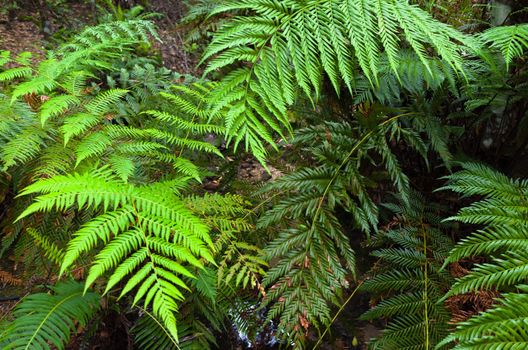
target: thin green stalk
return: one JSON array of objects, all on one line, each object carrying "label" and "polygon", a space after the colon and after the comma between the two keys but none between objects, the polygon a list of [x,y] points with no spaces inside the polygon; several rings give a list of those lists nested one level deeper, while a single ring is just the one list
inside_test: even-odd
[{"label": "thin green stalk", "polygon": [[429,341],[429,326],[428,303],[428,271],[427,248],[427,240],[426,231],[422,223],[423,243],[423,247],[425,259],[424,272],[424,291],[423,295],[424,309],[424,318],[425,326],[424,330],[425,342],[425,349],[427,350],[430,348]]},{"label": "thin green stalk", "polygon": [[[333,183],[337,178],[341,170],[346,164],[348,160],[353,154],[376,130],[371,130],[360,139],[352,148],[335,171],[331,179],[328,183],[319,201],[312,221],[311,230],[315,229],[315,223],[319,214],[321,210],[322,205]],[[390,118],[379,124],[378,127],[381,127],[389,123],[402,117],[407,115],[411,115],[413,113],[405,113]]]},{"label": "thin green stalk", "polygon": [[341,306],[330,322],[327,326],[322,334],[319,338],[317,342],[314,346],[312,350],[316,349],[320,344],[322,340],[328,331],[330,327],[337,318],[347,304],[351,301],[353,297],[359,289],[361,285],[362,285],[364,281],[359,281],[358,285],[356,287],[352,292],[350,296],[347,299]]}]

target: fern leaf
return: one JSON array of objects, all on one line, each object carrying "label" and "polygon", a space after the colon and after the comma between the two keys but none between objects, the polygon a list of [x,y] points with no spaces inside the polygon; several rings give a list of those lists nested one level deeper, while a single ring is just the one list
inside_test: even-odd
[{"label": "fern leaf", "polygon": [[502,26],[491,28],[479,35],[480,39],[489,44],[491,48],[497,49],[501,52],[506,64],[507,70],[513,59],[523,55],[524,51],[528,48],[528,24],[520,24],[522,25],[506,26]]},{"label": "fern leaf", "polygon": [[59,349],[65,349],[71,334],[76,330],[75,322],[85,325],[99,308],[99,296],[91,291],[84,293],[82,285],[74,281],[60,282],[52,288],[54,294],[43,293],[33,294],[23,299],[14,311],[15,321],[11,323],[7,331],[0,335],[0,343],[4,349],[52,349],[52,347]]},{"label": "fern leaf", "polygon": [[[208,227],[189,211],[174,192],[161,183],[138,187],[120,181],[107,169],[100,169],[84,174],[60,176],[35,182],[23,191],[22,195],[34,193],[40,194],[35,200],[21,215],[19,219],[39,211],[66,210],[72,207],[102,209],[105,213],[92,219],[77,232],[74,239],[69,242],[61,269],[61,274],[82,254],[96,249],[99,241],[106,245],[98,252],[87,277],[85,289],[105,274],[112,273],[106,285],[106,292],[122,280],[129,279],[121,292],[121,297],[136,289],[134,304],[143,299],[145,308],[151,306],[155,316],[159,318],[173,337],[177,339],[176,315],[178,304],[185,298],[181,290],[189,288],[179,275],[195,278],[186,265],[190,264],[203,269],[202,259],[210,263],[214,262],[212,254],[213,244],[209,236]],[[114,211],[107,212],[110,207]]]},{"label": "fern leaf", "polygon": [[80,100],[76,96],[68,95],[60,95],[51,98],[42,104],[40,111],[41,124],[43,126],[49,118],[57,116],[63,113],[70,108],[79,104]]}]

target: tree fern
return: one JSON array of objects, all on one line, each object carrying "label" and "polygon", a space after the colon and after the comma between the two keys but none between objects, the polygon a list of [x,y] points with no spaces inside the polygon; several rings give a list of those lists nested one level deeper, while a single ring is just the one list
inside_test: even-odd
[{"label": "tree fern", "polygon": [[13,312],[15,319],[0,336],[0,343],[3,349],[65,349],[71,336],[77,329],[77,325],[85,326],[99,308],[99,296],[91,291],[86,291],[80,283],[71,280],[64,282],[59,282],[52,289],[52,294],[46,293],[32,294],[24,298]]},{"label": "tree fern", "polygon": [[[479,195],[483,198],[460,210],[458,214],[449,219],[474,224],[484,225],[484,229],[477,231],[461,241],[451,252],[445,264],[457,261],[463,258],[483,255],[489,257],[489,262],[478,264],[466,275],[459,279],[451,288],[445,297],[481,290],[496,290],[510,292],[502,295],[497,304],[489,310],[458,324],[455,332],[445,340],[445,344],[456,340],[455,349],[520,349],[526,346],[528,339],[524,330],[526,321],[525,302],[527,289],[524,285],[528,276],[525,269],[528,259],[526,255],[527,240],[525,236],[527,231],[526,211],[528,195],[528,182],[524,180],[514,180],[484,165],[473,163],[462,163],[462,170],[447,177],[449,183],[441,189],[448,189],[467,196]],[[518,289],[514,294],[512,287]]]},{"label": "tree fern", "polygon": [[[391,248],[379,248],[371,254],[379,259],[371,271],[372,276],[363,283],[361,289],[375,295],[376,305],[360,317],[365,320],[390,319],[380,336],[370,342],[371,349],[431,349],[448,334],[449,313],[445,309],[443,305],[438,302],[451,283],[449,275],[442,273],[440,269],[451,245],[450,239],[439,229],[430,225],[440,221],[434,213],[433,208],[426,207],[424,199],[415,193],[410,201],[402,201],[397,205],[387,206],[395,211],[396,217],[391,224],[391,229],[379,233],[373,240],[373,244],[378,246],[386,244]],[[404,275],[407,282],[402,284]]]},{"label": "tree fern", "polygon": [[41,194],[20,216],[20,219],[38,211],[63,210],[75,206],[79,208],[101,208],[105,213],[92,219],[79,230],[68,244],[61,267],[61,273],[65,272],[80,256],[97,248],[101,241],[106,245],[98,252],[86,279],[86,289],[105,273],[111,273],[105,289],[106,292],[126,279],[126,283],[121,292],[122,296],[137,288],[134,303],[144,299],[145,307],[152,305],[154,314],[162,320],[173,337],[177,338],[175,311],[177,311],[177,302],[185,298],[180,290],[188,288],[179,276],[194,276],[189,270],[189,266],[203,267],[202,259],[207,262],[213,262],[212,253],[212,242],[209,237],[207,226],[185,208],[172,188],[181,186],[183,179],[154,184],[156,190],[151,186],[136,187],[122,182],[112,175],[107,168],[80,175],[60,176],[36,182],[25,189],[20,195]]},{"label": "tree fern", "polygon": [[[429,74],[433,75],[426,46],[430,45],[455,72],[465,74],[461,50],[477,46],[471,38],[434,19],[426,12],[406,1],[379,1],[375,2],[359,0],[339,1],[289,1],[261,0],[228,3],[217,7],[213,13],[236,11],[250,11],[245,15],[236,17],[224,25],[216,35],[204,54],[203,60],[209,60],[206,73],[226,68],[230,69],[211,96],[212,111],[218,111],[227,107],[225,124],[228,140],[238,145],[243,139],[261,162],[265,157],[265,143],[275,145],[270,133],[275,132],[284,137],[283,128],[289,129],[288,107],[294,103],[299,88],[310,98],[320,95],[323,73],[329,78],[336,91],[340,94],[342,82],[354,95],[358,74],[363,74],[372,85],[378,86],[381,58],[385,56],[391,71],[399,78],[400,57],[398,51],[406,42]],[[244,63],[243,67],[235,68],[238,63]]]}]

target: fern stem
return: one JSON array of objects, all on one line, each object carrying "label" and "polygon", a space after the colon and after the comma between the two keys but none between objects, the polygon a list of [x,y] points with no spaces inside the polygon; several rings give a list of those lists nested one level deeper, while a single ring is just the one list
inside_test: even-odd
[{"label": "fern stem", "polygon": [[320,337],[319,337],[317,342],[312,349],[313,350],[314,350],[319,346],[330,327],[334,322],[347,304],[351,301],[353,297],[359,289],[363,283],[365,281],[359,281],[359,282],[356,287],[352,292],[350,296],[347,299],[341,306],[334,316],[331,321],[326,327],[324,331]]},{"label": "fern stem", "polygon": [[[319,201],[312,221],[311,230],[313,230],[317,218],[321,210],[322,204],[328,193],[332,184],[336,180],[339,175],[340,171],[347,162],[348,160],[353,154],[377,129],[371,130],[366,134],[354,145],[349,153],[345,157],[339,166],[338,166],[329,182],[328,183]],[[379,124],[378,127],[381,127],[393,121],[405,116],[414,114],[411,112],[407,113],[404,113],[390,118]]]},{"label": "fern stem", "polygon": [[423,222],[421,226],[423,235],[423,247],[425,259],[424,272],[424,291],[423,295],[424,309],[424,320],[425,326],[424,324],[425,348],[427,350],[430,348],[429,343],[429,326],[428,303],[428,271],[427,248],[427,240],[426,231],[424,227]]}]

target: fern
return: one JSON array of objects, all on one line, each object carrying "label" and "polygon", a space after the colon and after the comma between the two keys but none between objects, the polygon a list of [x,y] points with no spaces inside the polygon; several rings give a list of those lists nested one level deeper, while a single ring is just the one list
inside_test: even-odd
[{"label": "fern", "polygon": [[174,349],[179,349],[178,342],[167,330],[162,323],[157,320],[155,316],[144,310],[144,315],[142,315],[131,330],[135,337],[134,342],[136,345],[142,349],[165,349],[169,350]]},{"label": "fern", "polygon": [[177,302],[185,298],[180,290],[189,288],[178,275],[194,276],[189,270],[189,266],[203,267],[202,258],[209,263],[214,261],[211,254],[212,242],[209,237],[207,227],[184,207],[177,195],[172,190],[173,186],[181,186],[184,179],[166,183],[158,183],[151,187],[147,186],[137,187],[122,182],[115,178],[108,169],[100,169],[81,175],[60,176],[36,182],[25,189],[20,195],[39,194],[34,203],[20,215],[19,219],[40,211],[49,211],[55,208],[63,211],[73,206],[91,208],[102,208],[106,213],[92,219],[79,230],[68,244],[61,268],[61,273],[65,272],[80,256],[97,248],[99,242],[105,242],[104,248],[98,252],[86,279],[86,289],[106,273],[111,273],[104,292],[107,292],[126,278],[127,282],[120,294],[122,296],[137,288],[134,304],[145,298],[145,308],[152,304],[154,314],[161,319],[173,337],[177,338],[175,313],[177,309]]},{"label": "fern", "polygon": [[40,234],[39,232],[32,228],[28,228],[27,232],[32,238],[34,243],[36,243],[39,247],[39,248],[43,250],[45,256],[57,265],[61,264],[64,258],[64,251],[55,244],[51,242],[49,238]]},{"label": "fern", "polygon": [[[233,195],[206,194],[200,197],[194,196],[186,198],[186,205],[197,214],[201,216],[212,230],[215,249],[218,253],[217,259],[218,265],[216,272],[216,280],[220,289],[226,287],[235,289],[240,286],[244,288],[249,286],[253,288],[258,287],[261,291],[260,276],[265,275],[266,262],[260,257],[262,252],[260,248],[244,239],[242,233],[254,230],[253,225],[248,221],[252,214],[247,208],[248,203],[241,197]],[[214,299],[212,294],[204,287],[205,292],[210,298]]]},{"label": "fern", "polygon": [[143,19],[132,19],[125,21],[116,21],[107,23],[103,23],[97,26],[90,26],[81,33],[76,36],[73,40],[62,47],[59,52],[74,51],[82,51],[87,48],[92,47],[94,43],[107,43],[115,45],[119,45],[119,41],[125,40],[129,42],[149,42],[151,37],[160,40],[154,25],[151,21]]},{"label": "fern", "polygon": [[479,35],[479,38],[483,41],[489,44],[492,49],[496,49],[500,51],[505,61],[507,70],[514,58],[522,56],[526,48],[528,48],[528,24],[522,24],[520,25],[495,27],[487,30]]},{"label": "fern", "polygon": [[33,70],[29,67],[17,67],[0,73],[0,80],[1,82],[14,80],[15,79],[26,78],[30,76],[32,74]]},{"label": "fern", "polygon": [[527,278],[526,267],[528,260],[526,253],[527,242],[525,236],[527,231],[526,210],[528,201],[528,180],[514,180],[484,165],[473,163],[462,163],[462,170],[447,177],[449,183],[441,189],[448,189],[467,196],[479,195],[483,198],[460,210],[458,214],[449,219],[486,226],[483,230],[479,230],[460,242],[452,251],[447,259],[446,264],[468,257],[484,255],[489,257],[490,262],[476,265],[469,273],[458,280],[445,297],[481,290],[511,291],[512,286],[518,289],[516,293],[506,293],[502,295],[497,304],[487,311],[458,324],[455,332],[443,342],[457,341],[456,349],[501,349],[505,348],[520,349],[526,346],[528,338],[523,330],[526,317],[525,302],[527,290],[524,284]]},{"label": "fern", "polygon": [[71,280],[64,282],[60,282],[52,288],[53,294],[43,293],[32,294],[24,298],[14,311],[15,320],[9,326],[0,336],[0,343],[3,349],[65,349],[71,334],[77,329],[76,324],[85,326],[99,308],[99,296],[93,292],[84,290],[82,285],[77,282]]},{"label": "fern", "polygon": [[[309,98],[320,96],[323,75],[328,77],[337,93],[341,93],[341,87],[343,83],[353,95],[357,87],[357,74],[363,74],[371,85],[378,86],[380,82],[381,56],[385,57],[391,72],[400,80],[400,48],[407,43],[429,75],[434,74],[425,45],[431,45],[447,65],[457,73],[465,74],[461,50],[466,49],[477,50],[478,44],[471,38],[433,19],[429,14],[405,1],[379,1],[375,2],[360,0],[336,1],[290,1],[285,3],[273,0],[230,2],[216,7],[213,14],[235,11],[250,11],[247,15],[236,17],[225,24],[215,36],[204,54],[203,61],[208,60],[206,73],[226,68],[228,72],[211,95],[211,109],[216,112],[226,108],[226,135],[236,146],[243,140],[262,163],[266,154],[265,143],[276,146],[271,136],[273,131],[284,137],[283,128],[291,132],[287,110],[297,98],[298,90],[302,90]],[[454,41],[464,44],[458,46]],[[242,67],[234,68],[241,63]]]},{"label": "fern", "polygon": [[[372,320],[386,318],[390,320],[380,336],[370,342],[371,349],[429,349],[439,343],[448,333],[447,323],[450,317],[443,305],[438,302],[451,282],[449,276],[441,272],[441,265],[452,245],[449,238],[438,229],[429,224],[440,221],[421,196],[414,193],[410,201],[402,201],[397,205],[386,206],[395,210],[396,217],[391,225],[393,228],[379,233],[373,241],[375,245],[389,244],[392,248],[379,248],[371,254],[380,260],[370,272],[373,276],[366,280],[360,288],[375,295],[375,299],[380,299],[374,307],[360,317],[365,320]],[[405,275],[405,280],[401,279]]]},{"label": "fern", "polygon": [[[416,149],[425,159],[430,148],[436,149],[426,144],[422,137],[414,129],[406,126],[413,123],[413,115],[407,121],[403,115],[383,120],[383,116],[374,116],[362,125],[360,118],[352,123],[342,122],[328,122],[299,130],[294,141],[304,146],[311,154],[311,159],[321,165],[302,168],[278,179],[266,188],[285,196],[261,216],[258,226],[264,228],[282,224],[286,226],[265,250],[267,261],[279,260],[270,270],[263,283],[270,289],[264,303],[273,303],[268,317],[280,316],[282,325],[290,335],[297,337],[294,343],[302,344],[303,338],[301,325],[306,330],[306,324],[317,327],[329,321],[329,303],[335,303],[340,288],[348,286],[348,275],[354,275],[354,254],[335,214],[339,207],[350,213],[355,227],[368,234],[378,229],[378,208],[369,192],[370,180],[362,171],[362,165],[370,164],[384,168],[404,201],[409,201],[410,188],[408,180],[391,149],[389,142],[404,142]],[[401,271],[386,276],[387,280],[379,282],[398,289],[414,284],[416,277],[412,271],[426,263],[424,255],[414,250],[385,249],[376,253],[402,267]],[[318,308],[306,307],[307,300]],[[334,271],[331,277],[324,271]],[[276,302],[278,298],[285,302]]]}]

